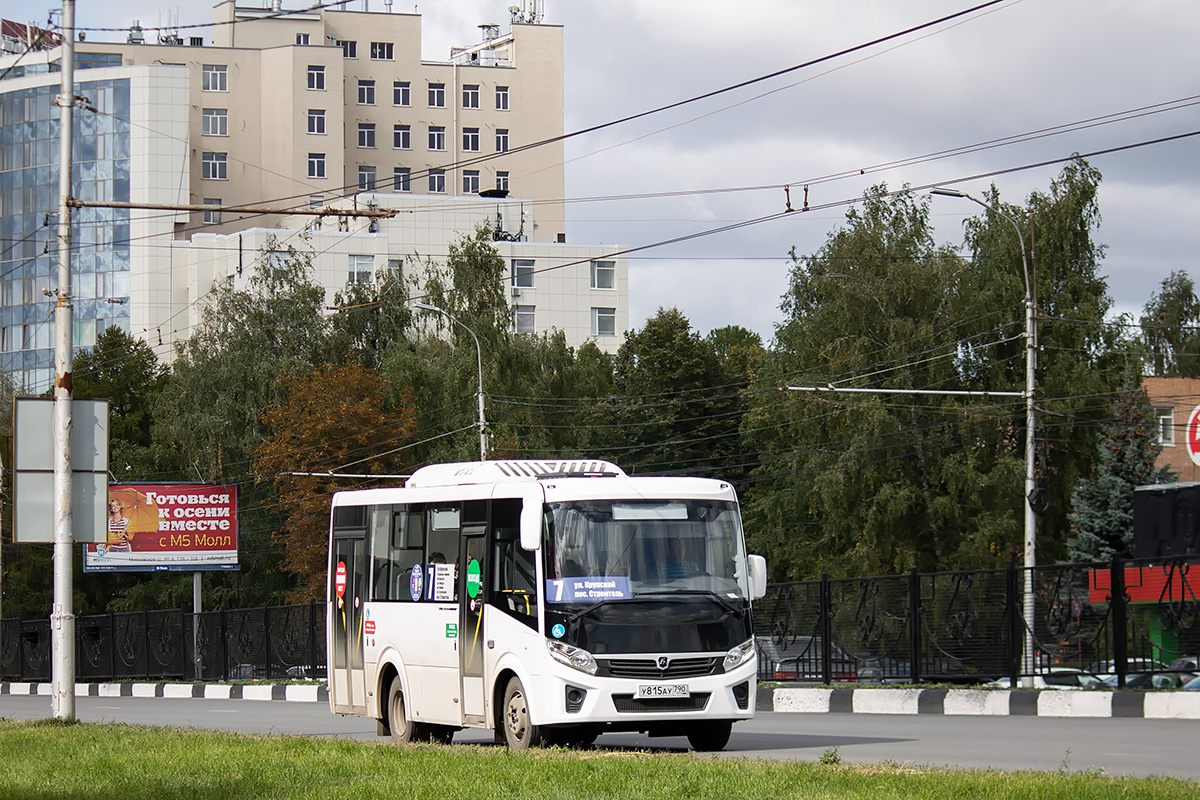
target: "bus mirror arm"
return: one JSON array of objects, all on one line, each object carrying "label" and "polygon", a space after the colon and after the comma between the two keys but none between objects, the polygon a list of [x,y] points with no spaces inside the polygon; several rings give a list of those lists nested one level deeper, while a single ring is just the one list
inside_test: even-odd
[{"label": "bus mirror arm", "polygon": [[762,555],[747,555],[751,600],[758,600],[765,596],[767,585],[767,575],[766,560]]},{"label": "bus mirror arm", "polygon": [[541,484],[530,484],[522,494],[522,508],[520,516],[520,546],[527,551],[536,551],[540,549],[542,538],[544,493]]}]

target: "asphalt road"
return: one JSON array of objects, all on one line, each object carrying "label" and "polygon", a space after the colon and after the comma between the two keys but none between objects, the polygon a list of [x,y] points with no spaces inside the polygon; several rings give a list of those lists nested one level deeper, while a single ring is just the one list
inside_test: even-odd
[{"label": "asphalt road", "polygon": [[[1144,776],[1158,774],[1200,779],[1200,721],[1125,718],[1081,719],[1035,717],[962,717],[935,715],[904,715],[760,713],[755,719],[735,725],[731,741],[720,757],[815,761],[830,748],[836,747],[843,761],[875,763],[889,761],[912,765],[1052,771],[1102,769],[1107,774]],[[376,740],[374,720],[332,715],[325,704],[234,700],[77,697],[75,710],[80,720],[191,727],[232,731]],[[687,741],[681,738],[651,738],[634,734],[605,734],[596,741],[599,748],[688,751]],[[0,695],[0,718],[39,719],[51,716],[49,697]],[[492,744],[491,732],[465,730],[455,736],[457,743]]]}]

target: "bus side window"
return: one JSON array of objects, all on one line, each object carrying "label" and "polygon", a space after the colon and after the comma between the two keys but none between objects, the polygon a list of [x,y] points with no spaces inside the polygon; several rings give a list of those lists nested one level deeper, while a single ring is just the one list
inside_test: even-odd
[{"label": "bus side window", "polygon": [[373,577],[371,599],[376,600],[389,600],[389,588],[392,582],[392,566],[390,548],[390,532],[392,515],[392,507],[387,505],[372,508],[371,533],[372,571]]},{"label": "bus side window", "polygon": [[520,548],[519,533],[519,521],[520,501],[496,500],[493,505],[494,547],[492,563],[493,577],[492,585],[497,588],[491,602],[530,627],[537,628],[537,598],[535,560],[538,554]]}]

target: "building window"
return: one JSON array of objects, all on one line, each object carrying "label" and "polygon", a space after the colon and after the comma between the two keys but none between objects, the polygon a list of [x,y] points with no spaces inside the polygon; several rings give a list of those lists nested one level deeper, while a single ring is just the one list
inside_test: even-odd
[{"label": "building window", "polygon": [[445,127],[441,126],[430,126],[428,132],[428,146],[429,150],[442,151],[446,149],[445,136]]},{"label": "building window", "polygon": [[356,41],[344,41],[340,42],[343,52],[343,57],[349,59],[356,58]]},{"label": "building window", "polygon": [[202,155],[202,176],[205,179],[220,180],[227,180],[227,153],[219,152],[204,152]]},{"label": "building window", "polygon": [[411,169],[407,167],[394,167],[394,173],[393,184],[395,192],[407,192],[411,191],[410,178],[411,180]]},{"label": "building window", "polygon": [[535,329],[534,325],[535,317],[535,306],[531,305],[516,305],[515,322],[515,330],[519,333],[533,333]]},{"label": "building window", "polygon": [[224,92],[228,90],[227,85],[227,65],[202,65],[202,91]]},{"label": "building window", "polygon": [[465,109],[475,109],[479,108],[479,85],[475,84],[464,84],[462,95],[462,107]]},{"label": "building window", "polygon": [[224,136],[228,136],[228,118],[226,109],[218,109],[206,108],[202,110],[202,135]]},{"label": "building window", "polygon": [[463,128],[463,150],[469,152],[474,152],[479,150],[479,128]]},{"label": "building window", "polygon": [[533,288],[534,284],[534,271],[535,261],[531,259],[513,259],[511,269],[511,283],[514,288]]},{"label": "building window", "polygon": [[308,109],[308,134],[326,134],[325,119],[325,111],[322,109]]},{"label": "building window", "polygon": [[407,81],[395,81],[393,85],[393,104],[397,106],[410,106],[411,100],[410,83]]},{"label": "building window", "polygon": [[375,81],[371,80],[358,80],[358,105],[375,105]]},{"label": "building window", "polygon": [[358,123],[358,148],[375,148],[375,129],[376,127],[374,123]]},{"label": "building window", "polygon": [[507,192],[509,189],[509,172],[505,171],[497,171],[496,176],[496,189]]},{"label": "building window", "polygon": [[596,289],[615,289],[615,262],[611,261],[591,261],[591,288]]},{"label": "building window", "polygon": [[430,83],[428,86],[428,106],[432,108],[441,108],[445,106],[445,85],[442,83]]},{"label": "building window", "polygon": [[495,98],[496,110],[509,110],[509,86],[497,86],[495,92]]},{"label": "building window", "polygon": [[[220,210],[215,209],[213,210],[205,210],[203,213],[203,222],[206,224],[221,224],[221,214]],[[203,204],[207,206],[221,206],[222,202],[220,198],[204,198]]]},{"label": "building window", "polygon": [[445,171],[442,169],[431,169],[428,175],[428,184],[430,193],[445,193]]},{"label": "building window", "polygon": [[312,209],[321,208],[324,204],[324,200],[323,195],[311,195],[309,198],[309,208]]},{"label": "building window", "polygon": [[317,65],[309,65],[307,68],[307,88],[311,90],[325,90],[325,67]]},{"label": "building window", "polygon": [[1157,435],[1158,443],[1164,446],[1174,446],[1175,442],[1175,429],[1172,408],[1157,408],[1156,413],[1158,426]]},{"label": "building window", "polygon": [[310,44],[310,34],[306,33],[296,33],[296,45],[301,46],[306,46]]},{"label": "building window", "polygon": [[616,336],[616,312],[615,308],[600,308],[594,307],[591,309],[592,317],[591,332],[593,336]]},{"label": "building window", "polygon": [[348,257],[348,283],[370,283],[372,280],[373,262],[373,255],[364,255],[350,254]]},{"label": "building window", "polygon": [[497,128],[496,131],[496,152],[507,152],[509,148],[509,130]]},{"label": "building window", "polygon": [[394,44],[390,42],[370,42],[370,58],[373,60],[393,60]]},{"label": "building window", "polygon": [[399,124],[395,124],[393,134],[393,147],[397,149],[411,149],[411,131],[409,125]]},{"label": "building window", "polygon": [[308,153],[308,178],[326,178],[325,157],[325,153]]},{"label": "building window", "polygon": [[477,170],[464,170],[462,174],[463,180],[463,194],[478,194],[480,190],[480,172]]},{"label": "building window", "polygon": [[374,191],[376,187],[376,167],[360,165],[358,168],[358,186],[360,191]]}]

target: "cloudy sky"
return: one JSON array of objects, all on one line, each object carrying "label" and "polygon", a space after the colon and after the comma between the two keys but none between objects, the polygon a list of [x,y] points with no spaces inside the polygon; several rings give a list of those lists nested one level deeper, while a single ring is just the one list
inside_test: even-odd
[{"label": "cloudy sky", "polygon": [[[571,241],[641,246],[783,211],[787,183],[794,207],[801,206],[806,183],[813,206],[851,201],[873,184],[949,185],[978,195],[994,180],[1005,200],[1020,202],[1034,189],[1046,190],[1061,164],[968,181],[969,176],[1200,131],[1200,5],[1190,0],[1008,0],[964,17],[701,102],[573,139],[568,143],[567,198],[612,198],[567,206]],[[645,111],[837,53],[970,8],[983,0],[839,0],[836,4],[787,0],[545,0],[545,24],[564,25],[566,46],[566,127],[568,132]],[[701,333],[728,324],[745,325],[771,340],[786,282],[789,249],[811,254],[844,219],[845,206],[836,206],[639,253],[630,262],[631,325],[638,327],[660,307],[678,306]],[[1091,158],[1102,174],[1100,241],[1109,246],[1103,266],[1116,311],[1137,314],[1170,270],[1191,270],[1200,240],[1200,135]],[[507,24],[509,0],[443,0],[414,4],[424,18],[424,57],[445,61],[451,46],[476,42],[480,23]],[[148,27],[167,6],[151,0],[78,0],[78,26],[124,26],[136,18]],[[939,241],[960,244],[963,218],[980,209],[969,201],[938,197],[933,207]],[[972,146],[1061,127],[1066,132],[985,149]],[[21,2],[25,20],[44,21],[51,2]],[[211,22],[210,10],[198,3],[183,11],[183,24]],[[958,148],[965,151],[939,160],[920,157]],[[412,2],[396,2],[395,11],[413,11]]]}]

